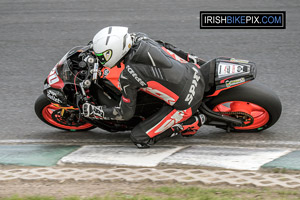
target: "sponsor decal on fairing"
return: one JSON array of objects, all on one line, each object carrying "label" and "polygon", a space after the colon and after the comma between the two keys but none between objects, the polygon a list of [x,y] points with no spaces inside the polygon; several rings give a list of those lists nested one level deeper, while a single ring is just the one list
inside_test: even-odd
[{"label": "sponsor decal on fairing", "polygon": [[218,76],[221,77],[225,76],[238,74],[241,73],[250,71],[250,66],[248,65],[243,65],[235,63],[224,62],[220,62],[217,69],[218,71]]},{"label": "sponsor decal on fairing", "polygon": [[232,62],[245,63],[249,63],[249,61],[247,60],[245,60],[232,58],[229,60]]},{"label": "sponsor decal on fairing", "polygon": [[227,80],[225,81],[226,87],[230,87],[238,84],[243,83],[245,82],[245,78],[238,78],[240,79],[231,80]]},{"label": "sponsor decal on fairing", "polygon": [[59,104],[63,103],[62,102],[57,96],[57,92],[56,94],[55,92],[51,90],[47,90],[47,97],[51,100]]}]

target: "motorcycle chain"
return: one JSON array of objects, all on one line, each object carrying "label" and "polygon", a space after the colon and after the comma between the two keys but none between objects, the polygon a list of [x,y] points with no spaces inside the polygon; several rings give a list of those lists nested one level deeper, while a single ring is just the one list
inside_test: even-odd
[{"label": "motorcycle chain", "polygon": [[[242,116],[243,116],[243,125],[240,127],[244,127],[249,126],[253,124],[254,120],[253,116],[247,113],[243,112],[217,112],[223,115],[224,113],[224,115],[228,115],[232,117],[235,115],[235,118],[240,119],[241,117]],[[250,123],[246,124],[244,122],[247,122],[250,117]],[[247,119],[244,118],[247,117]]]}]

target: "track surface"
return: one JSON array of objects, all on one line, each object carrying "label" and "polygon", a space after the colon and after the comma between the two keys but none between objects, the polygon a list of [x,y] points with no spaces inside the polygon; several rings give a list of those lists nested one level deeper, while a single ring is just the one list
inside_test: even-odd
[{"label": "track surface", "polygon": [[[240,140],[245,142],[249,140],[268,141],[300,141],[299,125],[300,115],[299,99],[300,77],[299,63],[300,41],[300,2],[296,0],[283,1],[269,0],[239,1],[229,0],[219,3],[215,0],[205,2],[194,0],[180,1],[162,1],[158,0],[120,1],[113,0],[107,1],[83,1],[65,0],[61,1],[33,0],[0,0],[0,44],[1,48],[0,77],[1,84],[0,117],[1,126],[0,135],[0,140],[17,139],[71,140],[75,141],[92,140],[98,141],[102,139],[128,142],[129,133],[123,133],[111,134],[98,129],[84,133],[68,133],[49,127],[41,122],[35,115],[33,107],[34,101],[41,93],[44,80],[57,61],[73,46],[85,44],[102,28],[111,25],[119,25],[128,26],[132,32],[137,31],[148,33],[152,38],[165,40],[179,47],[202,57],[207,60],[220,56],[226,56],[250,60],[256,62],[258,69],[258,75],[256,80],[268,86],[278,94],[283,104],[283,113],[278,123],[268,130],[258,134],[228,134],[219,129],[203,127],[194,138],[199,139],[207,139],[217,141]],[[252,11],[261,10],[282,10],[287,12],[287,29],[283,30],[203,30],[199,29],[199,10],[203,11],[220,10]],[[190,138],[183,141],[188,142],[194,139]],[[178,141],[177,139],[167,141]]]}]

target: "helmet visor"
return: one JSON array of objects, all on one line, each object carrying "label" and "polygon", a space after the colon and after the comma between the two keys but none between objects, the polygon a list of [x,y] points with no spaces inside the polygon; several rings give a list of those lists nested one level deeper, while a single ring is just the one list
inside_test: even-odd
[{"label": "helmet visor", "polygon": [[103,65],[111,59],[112,55],[112,50],[108,49],[110,50],[107,50],[101,53],[95,53],[95,54],[98,58],[101,64]]}]

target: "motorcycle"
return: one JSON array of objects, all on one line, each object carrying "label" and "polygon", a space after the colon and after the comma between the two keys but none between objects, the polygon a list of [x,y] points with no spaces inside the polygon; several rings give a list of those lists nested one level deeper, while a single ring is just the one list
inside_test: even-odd
[{"label": "motorcycle", "polygon": [[[43,94],[39,96],[35,103],[35,111],[40,120],[47,124],[56,128],[71,131],[86,131],[98,127],[107,131],[111,132],[132,130],[136,125],[158,111],[165,103],[165,102],[142,91],[139,91],[137,97],[137,105],[134,117],[127,121],[101,120],[86,118],[82,115],[82,104],[85,102],[91,102],[97,105],[103,105],[110,107],[118,105],[121,98],[120,88],[118,80],[120,74],[125,67],[123,63],[113,68],[106,68],[99,64],[97,58],[89,45],[73,48],[64,55],[62,59],[58,62],[49,74],[44,83],[44,87]],[[228,132],[258,132],[269,128],[277,122],[281,114],[282,108],[281,103],[277,95],[267,87],[261,84],[252,81],[256,76],[256,67],[254,63],[246,60],[242,60],[224,57],[220,57],[209,61],[201,65],[200,69],[205,79],[206,86],[203,100],[201,105],[198,110],[208,117],[204,125],[214,126],[225,130]],[[174,59],[183,60],[170,51],[166,50]]]}]

